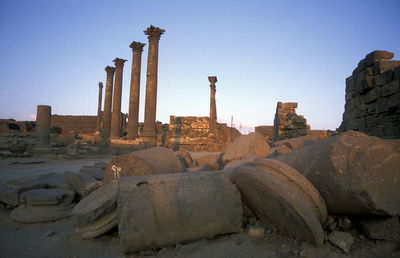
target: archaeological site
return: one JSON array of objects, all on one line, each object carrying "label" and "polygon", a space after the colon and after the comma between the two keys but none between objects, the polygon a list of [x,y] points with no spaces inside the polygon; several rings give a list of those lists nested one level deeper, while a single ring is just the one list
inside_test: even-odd
[{"label": "archaeological site", "polygon": [[[131,56],[114,58],[114,66],[105,65],[104,76],[92,87],[97,99],[97,115],[61,115],[53,113],[54,107],[37,102],[36,121],[17,121],[13,119],[0,119],[0,257],[400,257],[400,61],[392,60],[394,53],[378,49],[367,54],[343,80],[345,105],[342,122],[335,130],[313,130],[305,112],[296,111],[302,103],[277,101],[273,125],[257,125],[252,133],[245,134],[231,125],[219,122],[216,93],[223,78],[210,74],[204,80],[204,91],[209,92],[209,116],[178,116],[171,113],[169,124],[157,121],[159,91],[159,60],[163,35],[169,32],[151,25],[143,32],[148,42],[124,42],[133,51]],[[141,89],[145,91],[144,120],[139,122]],[[123,91],[129,91],[128,113],[123,113]],[[142,78],[142,53],[147,56],[146,78]],[[127,68],[131,71],[130,83],[122,81]]]}]

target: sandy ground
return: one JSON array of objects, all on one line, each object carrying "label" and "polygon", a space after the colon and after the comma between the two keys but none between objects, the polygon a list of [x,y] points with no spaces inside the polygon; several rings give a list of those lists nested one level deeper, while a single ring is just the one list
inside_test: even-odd
[{"label": "sandy ground", "polygon": [[[351,232],[356,240],[349,254],[345,254],[338,248],[326,242],[322,247],[315,247],[308,244],[299,242],[280,233],[272,232],[267,233],[264,239],[258,240],[248,237],[245,232],[234,234],[219,236],[213,239],[177,245],[156,250],[149,250],[134,254],[124,254],[119,244],[118,233],[116,229],[106,235],[93,240],[82,240],[74,232],[74,228],[69,218],[50,223],[30,224],[22,224],[14,222],[9,218],[10,209],[0,208],[0,258],[39,257],[150,257],[193,257],[204,258],[267,257],[355,257],[359,258],[370,257],[400,257],[400,242],[377,241],[361,238],[356,231]],[[94,157],[75,160],[57,160],[45,159],[45,163],[33,164],[10,164],[16,161],[11,159],[0,160],[0,183],[22,176],[38,174],[47,174],[51,172],[78,171],[81,166],[92,165],[98,161],[109,161],[112,157]]]}]

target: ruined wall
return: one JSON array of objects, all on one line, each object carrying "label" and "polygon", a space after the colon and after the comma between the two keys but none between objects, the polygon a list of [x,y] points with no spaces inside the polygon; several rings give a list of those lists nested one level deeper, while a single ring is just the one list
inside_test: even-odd
[{"label": "ruined wall", "polygon": [[306,119],[302,116],[296,114],[296,109],[299,103],[291,102],[283,103],[278,101],[277,105],[274,122],[273,137],[274,141],[279,140],[297,137],[307,135],[307,131],[309,130],[309,126],[307,124]]},{"label": "ruined wall", "polygon": [[92,133],[96,132],[97,120],[97,116],[84,116],[62,115],[52,115],[51,120],[51,126],[53,127],[57,127],[61,128],[61,132],[62,134],[66,134],[72,131],[76,131],[79,133]]},{"label": "ruined wall", "polygon": [[395,54],[385,51],[373,51],[360,61],[357,67],[353,72],[351,76],[346,79],[346,101],[342,124],[339,129],[340,131],[355,130],[363,132],[370,135],[388,138],[400,138],[400,61],[391,60]]}]

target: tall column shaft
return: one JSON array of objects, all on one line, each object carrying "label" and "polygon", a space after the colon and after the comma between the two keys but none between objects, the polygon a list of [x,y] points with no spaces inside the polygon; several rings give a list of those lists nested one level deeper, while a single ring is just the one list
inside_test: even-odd
[{"label": "tall column shaft", "polygon": [[101,82],[98,83],[99,89],[98,98],[98,102],[97,119],[97,132],[100,132],[101,130],[101,126],[102,118],[101,114],[102,104],[102,95],[103,83]]},{"label": "tall column shaft", "polygon": [[127,130],[127,139],[134,139],[139,137],[138,132],[139,107],[140,91],[140,84],[141,64],[141,60],[143,48],[145,44],[138,42],[133,42],[129,45],[132,49],[133,53],[132,63],[131,78],[130,90],[129,107],[128,123]]},{"label": "tall column shaft", "polygon": [[144,123],[143,135],[144,141],[148,142],[154,145],[156,144],[156,124],[155,126],[156,118],[157,90],[158,64],[158,52],[159,42],[160,36],[166,31],[157,27],[151,26],[143,32],[148,35],[149,43],[146,84],[145,114]]},{"label": "tall column shaft", "polygon": [[43,105],[38,105],[37,108],[36,124],[37,140],[37,146],[40,147],[45,147],[49,146],[50,142],[50,136],[51,114],[51,106]]},{"label": "tall column shaft", "polygon": [[115,82],[114,86],[113,105],[112,115],[111,122],[111,132],[110,137],[113,138],[117,138],[121,137],[122,130],[121,125],[121,105],[122,91],[123,71],[123,67],[124,63],[126,60],[118,58],[117,58],[112,61],[114,62],[116,67],[115,72]]},{"label": "tall column shaft", "polygon": [[215,98],[216,92],[216,87],[215,83],[217,82],[217,77],[215,76],[210,76],[208,77],[210,84],[210,128],[213,132],[216,128],[217,119],[216,102]]},{"label": "tall column shaft", "polygon": [[103,117],[103,128],[102,133],[105,138],[109,138],[110,137],[111,127],[111,113],[112,103],[113,89],[113,85],[115,69],[116,68],[108,66],[104,69],[107,73],[106,83],[105,98],[104,108]]}]

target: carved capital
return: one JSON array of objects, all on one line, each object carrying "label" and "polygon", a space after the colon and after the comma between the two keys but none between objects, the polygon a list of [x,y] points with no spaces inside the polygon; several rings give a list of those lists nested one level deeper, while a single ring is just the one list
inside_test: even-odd
[{"label": "carved capital", "polygon": [[129,46],[131,49],[132,47],[133,52],[142,52],[143,50],[143,48],[146,44],[138,42],[133,41]]},{"label": "carved capital", "polygon": [[159,40],[161,35],[166,31],[157,27],[152,26],[154,25],[149,25],[151,26],[144,31],[145,35],[148,35],[148,39],[150,40],[154,39]]},{"label": "carved capital", "polygon": [[107,74],[111,74],[111,75],[115,72],[115,68],[110,66],[106,66],[105,70]]},{"label": "carved capital", "polygon": [[101,90],[103,87],[103,83],[101,82],[99,82],[98,85]]},{"label": "carved capital", "polygon": [[120,66],[122,67],[127,60],[119,58],[116,58],[112,61],[114,62],[116,67]]},{"label": "carved capital", "polygon": [[217,76],[208,76],[208,79],[211,84],[211,85],[215,85],[215,84],[217,81]]}]

